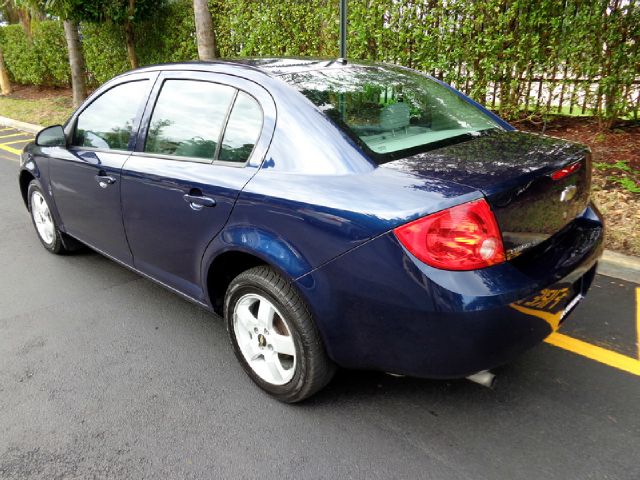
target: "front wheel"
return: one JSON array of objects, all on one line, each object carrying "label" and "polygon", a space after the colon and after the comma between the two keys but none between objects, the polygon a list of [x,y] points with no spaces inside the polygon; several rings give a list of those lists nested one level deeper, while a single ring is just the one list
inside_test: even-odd
[{"label": "front wheel", "polygon": [[62,238],[62,234],[58,229],[45,196],[38,184],[33,180],[29,185],[28,191],[29,209],[34,227],[43,246],[49,251],[56,254],[64,253],[66,250]]},{"label": "front wheel", "polygon": [[326,354],[323,344],[308,308],[292,285],[274,270],[264,265],[245,271],[232,281],[226,293],[224,313],[231,342],[236,355],[246,372],[258,386],[279,400],[291,403],[303,400],[318,391],[330,381],[335,371],[335,366]]}]

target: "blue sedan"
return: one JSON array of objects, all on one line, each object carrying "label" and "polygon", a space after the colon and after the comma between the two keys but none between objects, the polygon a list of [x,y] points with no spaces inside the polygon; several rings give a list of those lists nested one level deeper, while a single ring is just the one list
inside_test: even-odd
[{"label": "blue sedan", "polygon": [[282,402],[299,402],[328,384],[337,366],[432,378],[467,378],[509,361],[553,332],[589,289],[602,248],[603,222],[590,200],[591,153],[583,145],[521,132],[451,87],[422,73],[392,65],[304,59],[258,59],[235,62],[169,64],[134,70],[112,79],[92,94],[64,125],[45,128],[22,153],[18,184],[42,245],[53,254],[70,252],[85,245],[224,318],[235,354],[252,381]]}]

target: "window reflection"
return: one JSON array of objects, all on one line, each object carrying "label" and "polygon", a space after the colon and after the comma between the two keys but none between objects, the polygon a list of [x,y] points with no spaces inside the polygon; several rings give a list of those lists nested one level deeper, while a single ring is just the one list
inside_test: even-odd
[{"label": "window reflection", "polygon": [[456,93],[423,75],[399,68],[372,66],[353,66],[345,69],[323,69],[283,75],[283,79],[298,89],[358,143],[374,154],[381,163],[399,155],[393,153],[417,149],[463,135],[475,135],[498,127],[495,122],[474,106],[459,97]]},{"label": "window reflection", "polygon": [[145,148],[145,152],[213,160],[218,140],[229,105],[233,97],[234,89],[228,86],[207,82],[188,80],[166,80],[163,85],[152,115]]},{"label": "window reflection", "polygon": [[133,127],[134,121],[142,100],[146,100],[146,95],[148,84],[148,80],[142,80],[127,83],[116,86],[104,93],[88,106],[78,117],[72,145],[104,149],[127,150]]},{"label": "window reflection", "polygon": [[262,111],[257,101],[250,96],[243,92],[239,92],[230,115],[222,143],[219,156],[219,160],[226,161],[239,162],[243,163],[247,161],[259,136],[262,125]]}]

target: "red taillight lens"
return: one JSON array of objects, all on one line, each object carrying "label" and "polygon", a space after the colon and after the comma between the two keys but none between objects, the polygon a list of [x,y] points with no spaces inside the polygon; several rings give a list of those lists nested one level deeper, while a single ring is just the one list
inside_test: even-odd
[{"label": "red taillight lens", "polygon": [[416,257],[427,264],[437,268],[449,270],[468,270],[477,269],[503,262],[505,258],[501,234],[493,213],[485,200],[482,199],[453,207],[419,219],[394,229],[395,235],[406,248]]},{"label": "red taillight lens", "polygon": [[559,180],[563,178],[580,169],[582,162],[576,162],[568,166],[556,171],[551,174],[551,178],[554,180]]}]

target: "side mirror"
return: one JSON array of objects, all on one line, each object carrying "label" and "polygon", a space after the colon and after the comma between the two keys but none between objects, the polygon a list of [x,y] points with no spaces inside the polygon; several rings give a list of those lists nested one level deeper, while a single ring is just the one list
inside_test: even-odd
[{"label": "side mirror", "polygon": [[66,146],[66,139],[62,125],[55,125],[46,128],[40,131],[36,136],[35,141],[36,145],[41,146],[48,146],[46,147],[55,146]]}]

